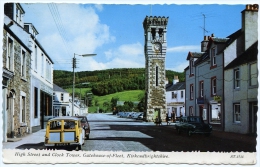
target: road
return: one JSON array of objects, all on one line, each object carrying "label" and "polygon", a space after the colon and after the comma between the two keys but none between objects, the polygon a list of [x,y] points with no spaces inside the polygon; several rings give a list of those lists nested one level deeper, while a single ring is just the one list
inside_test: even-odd
[{"label": "road", "polygon": [[163,151],[167,152],[176,151],[225,151],[229,152],[234,151],[256,152],[256,137],[252,136],[237,134],[233,133],[229,133],[218,131],[214,131],[210,137],[207,137],[203,135],[195,134],[189,137],[185,134],[178,134],[173,126],[167,126],[165,122],[162,126],[156,126],[152,123],[149,122],[135,121],[131,119],[123,118],[119,118],[115,115],[97,114],[90,114],[88,117],[91,128],[90,140],[87,141],[85,147],[84,145],[84,150],[115,151]]},{"label": "road", "polygon": [[[251,136],[224,132],[213,130],[212,136],[208,137],[203,135],[195,134],[190,137],[185,134],[177,134],[177,133],[173,125],[167,126],[165,121],[162,126],[155,126],[153,123],[140,121],[124,118],[118,118],[117,116],[109,114],[89,114],[88,117],[89,123],[91,128],[90,139],[85,141],[85,145],[81,149],[88,151],[159,151],[163,152],[180,151],[199,151],[203,152],[208,151],[212,152],[217,151],[229,152],[233,151],[256,152],[256,136]],[[37,149],[44,149],[43,139],[36,143],[26,143],[15,147],[18,149],[28,149],[32,148]],[[70,150],[74,148],[56,148],[59,149],[63,149]],[[10,145],[11,143],[6,143]],[[44,138],[43,134],[42,138]]]}]

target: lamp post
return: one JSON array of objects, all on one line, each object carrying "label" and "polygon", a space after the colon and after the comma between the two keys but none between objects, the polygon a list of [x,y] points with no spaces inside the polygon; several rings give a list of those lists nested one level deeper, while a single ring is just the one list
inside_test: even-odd
[{"label": "lamp post", "polygon": [[74,69],[76,68],[76,56],[75,58],[76,55],[84,57],[92,56],[96,56],[96,54],[81,54],[83,55],[75,54],[74,52],[73,62],[72,60],[73,75],[73,81],[72,96],[72,116],[74,116],[74,94],[75,80],[75,73]]}]

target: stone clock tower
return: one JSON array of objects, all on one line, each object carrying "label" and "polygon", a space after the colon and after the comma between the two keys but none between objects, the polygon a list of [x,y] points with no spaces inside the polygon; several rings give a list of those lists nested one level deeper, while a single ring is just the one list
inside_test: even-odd
[{"label": "stone clock tower", "polygon": [[165,60],[167,45],[166,35],[167,29],[168,18],[162,17],[150,16],[149,18],[147,15],[143,22],[144,33],[145,39],[144,51],[145,55],[145,82],[146,80],[145,89],[145,110],[144,119],[147,121],[153,121],[157,116],[163,120],[165,119],[167,110],[166,104],[165,75],[166,75],[165,70]]}]

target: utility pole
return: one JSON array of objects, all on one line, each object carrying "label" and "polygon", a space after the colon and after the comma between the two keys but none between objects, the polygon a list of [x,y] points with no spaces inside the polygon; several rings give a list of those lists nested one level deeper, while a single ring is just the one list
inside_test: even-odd
[{"label": "utility pole", "polygon": [[76,59],[75,55],[81,56],[84,57],[92,56],[96,56],[96,54],[83,54],[81,55],[74,53],[74,55],[72,63],[73,65],[72,64],[73,72],[73,82],[72,97],[72,116],[74,116],[74,94],[75,80],[75,70],[74,70],[76,67]]},{"label": "utility pole", "polygon": [[76,62],[75,53],[72,61],[73,66],[72,64],[73,68],[72,66],[73,70],[73,81],[72,96],[72,116],[74,116],[74,94],[75,80],[75,70],[74,70],[76,67]]}]

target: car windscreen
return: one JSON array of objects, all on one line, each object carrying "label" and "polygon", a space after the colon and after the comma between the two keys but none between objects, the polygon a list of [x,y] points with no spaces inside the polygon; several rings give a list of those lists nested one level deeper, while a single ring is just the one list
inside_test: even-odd
[{"label": "car windscreen", "polygon": [[81,118],[80,122],[81,120],[81,123],[86,123],[87,122],[86,118]]},{"label": "car windscreen", "polygon": [[190,117],[189,120],[189,122],[201,123],[201,119],[198,117]]}]

